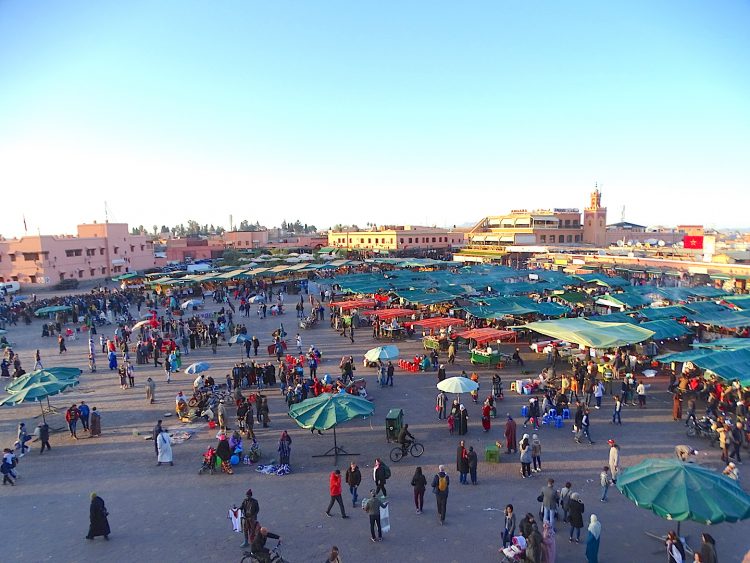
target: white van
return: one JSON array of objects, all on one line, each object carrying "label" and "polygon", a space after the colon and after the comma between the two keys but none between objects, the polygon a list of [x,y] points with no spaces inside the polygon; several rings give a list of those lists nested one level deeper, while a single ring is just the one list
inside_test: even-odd
[{"label": "white van", "polygon": [[11,281],[7,282],[0,282],[0,293],[6,293],[11,294],[20,291],[20,283],[16,281]]}]

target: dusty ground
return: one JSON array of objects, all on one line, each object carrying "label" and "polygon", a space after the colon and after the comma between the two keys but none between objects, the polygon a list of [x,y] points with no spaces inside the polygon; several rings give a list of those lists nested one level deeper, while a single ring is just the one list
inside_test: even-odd
[{"label": "dusty ground", "polygon": [[[68,341],[68,354],[59,357],[55,340],[41,338],[40,320],[29,326],[12,327],[9,336],[28,369],[33,366],[33,350],[41,348],[44,364],[83,367],[81,386],[51,401],[62,413],[48,418],[52,427],[63,430],[52,435],[52,452],[39,457],[37,444],[19,465],[20,478],[16,487],[2,487],[3,561],[239,561],[241,536],[233,533],[226,517],[229,507],[240,503],[247,488],[252,487],[261,505],[260,522],[284,537],[283,553],[291,562],[321,562],[330,546],[336,543],[347,563],[394,561],[474,562],[497,561],[503,506],[511,502],[519,515],[537,511],[536,495],[549,476],[559,485],[570,479],[585,501],[586,513],[596,512],[603,524],[600,560],[613,563],[664,560],[663,547],[644,532],[662,533],[675,526],[637,507],[611,488],[609,504],[598,502],[598,474],[608,455],[607,438],[614,437],[622,446],[622,465],[632,465],[647,456],[671,456],[676,443],[692,443],[701,451],[700,462],[719,468],[718,450],[706,450],[703,442],[686,439],[683,425],[672,422],[663,382],[655,382],[646,411],[627,407],[620,428],[609,425],[610,407],[594,413],[592,421],[593,446],[574,444],[569,425],[562,429],[541,428],[544,472],[521,481],[516,455],[495,465],[479,461],[479,486],[459,486],[455,466],[456,437],[449,437],[445,424],[436,420],[434,406],[436,376],[397,371],[394,388],[378,389],[372,372],[359,366],[356,376],[365,375],[376,406],[374,419],[342,426],[337,432],[339,444],[360,456],[339,458],[342,473],[351,459],[356,459],[364,473],[361,494],[369,488],[373,458],[387,456],[392,446],[385,441],[384,418],[390,408],[403,408],[411,430],[427,448],[423,457],[390,464],[393,474],[388,484],[393,529],[381,544],[370,543],[367,516],[359,509],[348,509],[351,520],[323,516],[328,500],[328,473],[334,466],[334,459],[310,457],[332,447],[332,432],[320,436],[298,429],[287,416],[279,393],[270,393],[271,429],[257,429],[265,460],[274,456],[279,435],[286,428],[293,438],[292,461],[294,473],[285,477],[260,475],[248,466],[238,466],[235,475],[198,476],[201,454],[216,436],[204,426],[186,443],[174,446],[175,467],[156,467],[152,442],[143,439],[163,413],[172,412],[177,390],[189,390],[192,377],[180,373],[167,386],[161,369],[137,365],[135,390],[120,390],[118,377],[107,370],[104,355],[98,357],[99,373],[87,374],[85,341]],[[415,515],[410,481],[416,465],[421,465],[430,479],[441,462],[447,466],[453,479],[445,527],[438,526],[433,495],[427,490],[423,515]],[[361,330],[354,345],[328,328],[327,323],[302,333],[304,347],[314,343],[325,355],[319,373],[337,374],[338,361],[344,352],[358,358],[374,344],[368,332]],[[76,441],[69,439],[62,414],[67,406],[83,399],[102,414],[103,437]],[[750,545],[750,523],[713,526],[721,561],[739,561]],[[89,493],[93,490],[104,498],[110,513],[111,541],[87,541]],[[23,420],[33,429],[40,408],[35,404],[0,409],[0,436],[4,445],[12,445],[17,422]],[[464,397],[471,419],[467,442],[482,454],[485,445],[502,438],[502,418],[495,420],[489,435],[481,432],[479,407]],[[239,349],[222,345],[215,357],[208,348],[184,358],[184,363],[207,359],[215,377],[225,375],[238,357]],[[584,546],[567,543],[567,527],[558,525],[558,561],[584,561]],[[241,321],[266,344],[278,320],[250,317]],[[516,418],[525,399],[508,391],[498,413],[510,412]],[[157,380],[157,405],[146,405],[143,383],[149,375]],[[686,522],[682,528],[694,545],[705,527]],[[542,357],[527,353],[527,367],[535,372],[542,367]],[[293,309],[282,318],[293,342],[295,314]],[[421,349],[418,340],[400,344],[405,357]],[[481,371],[481,397],[489,391],[491,371]],[[470,367],[463,352],[449,375]],[[506,388],[518,371],[509,368],[502,373]],[[743,481],[750,478],[746,465],[741,468]],[[176,427],[174,417],[165,419],[165,426]]]}]

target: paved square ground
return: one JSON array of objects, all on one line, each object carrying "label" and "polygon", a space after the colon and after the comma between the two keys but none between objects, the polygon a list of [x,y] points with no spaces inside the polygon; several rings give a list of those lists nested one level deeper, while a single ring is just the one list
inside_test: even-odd
[{"label": "paved square ground", "polygon": [[[35,320],[31,326],[11,327],[8,337],[20,354],[27,370],[33,366],[33,352],[39,347],[45,366],[75,366],[84,369],[80,387],[51,400],[62,412],[47,419],[54,429],[51,452],[39,457],[37,444],[20,462],[17,487],[2,487],[3,561],[41,562],[142,561],[239,561],[241,536],[232,532],[226,512],[241,501],[247,488],[252,487],[261,507],[260,522],[283,537],[283,555],[291,562],[322,562],[331,545],[338,545],[346,563],[395,561],[466,562],[498,562],[503,506],[511,502],[519,515],[538,512],[537,494],[549,476],[559,485],[570,479],[583,498],[587,514],[597,513],[603,525],[600,560],[609,563],[665,560],[663,547],[644,532],[663,533],[676,526],[638,508],[611,488],[609,504],[598,502],[598,474],[608,455],[607,438],[614,437],[622,446],[622,466],[632,465],[647,456],[671,456],[677,443],[690,443],[700,450],[700,463],[721,469],[718,450],[706,450],[706,443],[686,438],[683,424],[672,422],[664,382],[654,382],[647,410],[625,408],[622,427],[609,425],[610,405],[592,415],[593,446],[574,444],[569,424],[563,429],[541,428],[544,472],[522,481],[517,456],[503,457],[500,465],[482,462],[484,446],[502,438],[505,412],[517,418],[525,398],[508,392],[509,383],[519,373],[512,368],[502,372],[507,394],[488,434],[481,431],[479,406],[462,397],[470,413],[470,429],[465,441],[480,452],[479,486],[459,486],[455,466],[457,440],[435,416],[436,375],[396,372],[394,388],[378,389],[373,372],[358,363],[356,376],[365,376],[377,410],[371,421],[352,422],[337,429],[338,444],[360,455],[337,460],[342,472],[354,458],[364,473],[361,494],[370,489],[374,457],[387,458],[392,446],[385,441],[384,418],[390,408],[402,408],[411,430],[427,449],[422,457],[389,464],[393,474],[388,483],[392,529],[381,544],[370,543],[367,515],[347,502],[350,520],[341,520],[336,507],[330,520],[323,514],[328,502],[328,474],[334,467],[334,458],[312,458],[333,446],[332,431],[321,436],[299,429],[288,417],[279,392],[270,392],[271,429],[256,428],[265,461],[275,456],[278,437],[285,428],[292,437],[292,474],[284,477],[260,475],[253,467],[237,466],[235,475],[198,475],[203,450],[217,442],[205,424],[188,442],[174,446],[175,466],[156,467],[152,441],[143,440],[163,413],[173,412],[177,390],[190,391],[192,378],[180,372],[167,386],[162,369],[136,365],[136,389],[120,390],[118,376],[107,369],[105,356],[98,357],[99,373],[88,374],[85,340],[68,341],[68,353],[59,357],[55,339],[41,337],[41,321]],[[351,353],[359,363],[364,352],[375,345],[368,330],[359,331],[353,344],[330,329],[327,322],[301,333],[304,347],[315,344],[325,355],[318,373],[337,375],[340,356]],[[445,527],[437,522],[434,496],[427,490],[423,515],[415,514],[410,481],[416,465],[422,465],[429,480],[443,462],[453,478]],[[75,441],[68,438],[63,415],[65,408],[81,399],[101,411],[103,436]],[[750,523],[712,526],[721,561],[739,561],[750,546]],[[87,541],[89,494],[93,490],[103,497],[110,513],[111,541]],[[40,408],[34,404],[0,409],[0,434],[3,444],[12,445],[17,422],[24,420],[32,431]],[[184,365],[200,360],[212,362],[211,374],[221,380],[239,356],[239,349],[223,344],[215,357],[205,348],[184,358]],[[567,527],[558,523],[558,561],[583,562],[585,547],[567,542]],[[238,318],[267,345],[279,319]],[[147,405],[143,384],[149,375],[157,381],[157,405]],[[695,546],[706,527],[686,522],[681,528]],[[296,332],[294,308],[282,317],[291,343]],[[471,370],[464,350],[448,375]],[[418,340],[399,344],[405,358],[422,349]],[[491,371],[481,370],[480,398],[489,393]],[[534,374],[542,367],[541,357],[526,352],[527,366]],[[164,421],[171,430],[179,425],[172,416]],[[742,480],[750,478],[746,465],[741,468]]]}]

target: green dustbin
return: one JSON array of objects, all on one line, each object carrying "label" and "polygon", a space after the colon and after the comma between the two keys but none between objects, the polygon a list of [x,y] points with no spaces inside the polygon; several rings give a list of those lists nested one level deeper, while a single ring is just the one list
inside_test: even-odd
[{"label": "green dustbin", "polygon": [[403,425],[403,413],[402,409],[390,409],[386,417],[386,434],[387,442],[397,441],[399,433]]}]

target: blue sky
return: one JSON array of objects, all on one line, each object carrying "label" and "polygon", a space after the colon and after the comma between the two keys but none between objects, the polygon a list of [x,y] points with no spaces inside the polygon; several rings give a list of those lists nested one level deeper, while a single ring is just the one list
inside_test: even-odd
[{"label": "blue sky", "polygon": [[428,2],[284,2],[98,1],[34,2],[0,1],[0,181],[6,202],[0,233],[7,236],[23,233],[22,213],[33,230],[69,233],[79,221],[101,220],[106,199],[111,219],[138,225],[172,224],[190,219],[228,226],[229,215],[271,225],[294,218],[323,227],[338,223],[462,224],[514,208],[583,207],[595,182],[600,183],[611,222],[618,221],[624,204],[626,220],[647,224],[703,223],[714,226],[748,226],[744,204],[750,191],[750,33],[750,3],[738,0],[715,3],[700,1],[560,2],[556,1]]}]

